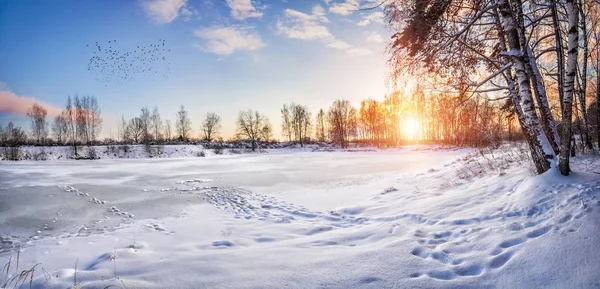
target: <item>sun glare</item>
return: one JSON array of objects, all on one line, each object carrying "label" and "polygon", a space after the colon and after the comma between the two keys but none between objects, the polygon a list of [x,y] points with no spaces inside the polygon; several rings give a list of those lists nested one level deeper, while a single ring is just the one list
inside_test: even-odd
[{"label": "sun glare", "polygon": [[403,124],[402,126],[404,130],[404,132],[407,138],[411,140],[415,140],[417,137],[418,127],[419,125],[417,120],[413,118],[410,118],[403,120]]}]

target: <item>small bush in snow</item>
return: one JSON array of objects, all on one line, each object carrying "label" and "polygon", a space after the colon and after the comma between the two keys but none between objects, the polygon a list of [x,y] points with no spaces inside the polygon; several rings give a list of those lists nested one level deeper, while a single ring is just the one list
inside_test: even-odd
[{"label": "small bush in snow", "polygon": [[222,155],[224,151],[222,147],[216,147],[218,148],[214,148],[213,151],[216,155]]},{"label": "small bush in snow", "polygon": [[205,152],[204,151],[200,151],[196,153],[196,156],[199,157],[205,157]]},{"label": "small bush in snow", "polygon": [[2,155],[1,158],[5,160],[16,161],[20,160],[22,156],[22,152],[20,148],[18,147],[4,147],[2,151]]},{"label": "small bush in snow", "polygon": [[242,151],[239,149],[231,149],[229,150],[230,154],[242,154]]}]

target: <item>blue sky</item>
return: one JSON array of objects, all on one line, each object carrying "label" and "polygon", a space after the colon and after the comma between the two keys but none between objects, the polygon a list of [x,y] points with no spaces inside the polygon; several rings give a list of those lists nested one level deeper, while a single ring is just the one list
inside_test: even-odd
[{"label": "blue sky", "polygon": [[[163,119],[173,119],[180,105],[184,105],[191,116],[195,135],[199,134],[201,118],[208,112],[215,112],[222,116],[224,137],[231,137],[235,129],[235,118],[240,110],[253,109],[269,115],[275,129],[275,137],[280,135],[280,106],[293,101],[307,105],[314,115],[319,108],[326,109],[336,99],[347,99],[356,104],[367,97],[382,99],[386,92],[385,42],[390,33],[383,24],[381,10],[356,11],[357,7],[370,7],[376,0],[263,1],[225,0],[53,1],[9,0],[0,2],[0,125],[13,121],[27,127],[24,113],[34,100],[43,103],[52,114],[59,112],[69,95],[94,95],[98,98],[104,121],[102,136],[116,136],[116,120],[123,114],[127,119],[138,115],[141,107],[159,107]],[[120,52],[131,51],[137,47],[160,43],[165,41],[164,61],[147,65],[163,74],[134,74],[126,81],[98,81],[96,76],[87,66],[95,50],[95,42],[105,46],[109,40]]]}]

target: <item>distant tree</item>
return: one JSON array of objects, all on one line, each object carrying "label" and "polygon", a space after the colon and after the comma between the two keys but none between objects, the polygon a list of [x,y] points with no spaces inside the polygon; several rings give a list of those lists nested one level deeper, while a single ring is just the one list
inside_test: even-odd
[{"label": "distant tree", "polygon": [[48,125],[46,121],[47,110],[37,103],[34,103],[31,108],[27,112],[27,116],[31,119],[32,138],[35,140],[36,144],[42,144],[48,135]]},{"label": "distant tree", "polygon": [[305,141],[309,134],[312,124],[311,119],[311,115],[306,106],[301,105],[294,103],[290,104],[290,109],[292,117],[292,124],[294,136],[295,140],[303,146]]},{"label": "distant tree", "polygon": [[357,135],[358,123],[358,113],[356,108],[352,107],[351,107],[348,114],[348,130],[347,134],[348,138],[352,138],[356,139]]},{"label": "distant tree", "polygon": [[171,121],[167,119],[166,119],[164,123],[164,135],[165,141],[170,141],[172,137],[172,128]]},{"label": "distant tree", "polygon": [[332,105],[329,110],[328,115],[328,120],[330,131],[331,139],[335,142],[339,143],[341,147],[346,148],[348,141],[351,118],[351,111],[352,107],[349,101],[345,100],[336,100]]},{"label": "distant tree", "polygon": [[162,120],[159,112],[157,107],[155,106],[153,110],[153,112],[151,116],[151,122],[152,132],[155,140],[158,141],[162,140],[163,136],[162,134],[163,126]]},{"label": "distant tree", "polygon": [[208,141],[211,142],[218,134],[218,132],[221,126],[220,121],[220,116],[219,116],[215,113],[207,113],[205,118],[202,123],[203,138]]},{"label": "distant tree", "polygon": [[282,120],[282,135],[287,138],[289,142],[291,142],[293,133],[292,114],[291,110],[288,106],[287,104],[284,104],[282,110],[281,108]]},{"label": "distant tree", "polygon": [[130,138],[130,133],[128,124],[123,115],[122,116],[120,121],[119,119],[118,129],[119,139],[124,143],[131,141]]},{"label": "distant tree", "polygon": [[74,121],[75,121],[74,132],[75,130],[74,136],[78,139],[80,143],[84,143],[89,145],[93,142],[97,140],[97,137],[101,130],[102,121],[101,116],[101,112],[99,108],[97,100],[95,96],[74,96],[74,107],[72,108],[75,112],[70,114],[70,116],[75,116]]},{"label": "distant tree", "polygon": [[76,118],[75,109],[72,102],[71,96],[68,96],[66,105],[65,107],[66,117],[65,119],[68,131],[67,136],[67,142],[72,144],[73,147],[76,152]]},{"label": "distant tree", "polygon": [[290,105],[285,104],[281,110],[282,116],[282,131],[284,136],[287,136],[289,142],[293,140],[299,143],[303,146],[305,141],[309,136],[311,127],[312,127],[311,115],[306,106],[300,105],[295,103],[291,103]]},{"label": "distant tree", "polygon": [[258,142],[267,140],[271,137],[272,133],[272,128],[268,118],[256,111],[250,110],[239,112],[237,123],[237,137],[240,139],[248,139],[251,143],[252,150],[255,151],[257,147]]},{"label": "distant tree", "polygon": [[326,123],[325,121],[326,117],[325,113],[323,109],[320,109],[317,115],[316,120],[315,135],[317,140],[323,143],[326,139]]},{"label": "distant tree", "polygon": [[142,140],[141,138],[142,143],[147,144],[148,144],[152,141],[153,137],[151,131],[151,117],[149,109],[147,107],[143,107],[141,110],[140,116],[142,132]]},{"label": "distant tree", "polygon": [[5,145],[8,139],[8,135],[7,130],[2,126],[4,125],[0,124],[0,146]]},{"label": "distant tree", "polygon": [[176,123],[175,125],[179,140],[184,141],[185,139],[185,141],[189,140],[189,138],[191,130],[191,121],[189,117],[188,118],[188,113],[185,109],[183,105],[180,108],[179,112],[177,114],[177,118]]},{"label": "distant tree", "polygon": [[128,126],[127,130],[130,138],[133,143],[137,144],[143,141],[144,139],[144,125],[143,121],[140,117],[136,117],[132,119],[131,119]]},{"label": "distant tree", "polygon": [[25,144],[27,140],[27,137],[25,132],[22,128],[18,127],[15,127],[13,123],[9,122],[7,126],[4,130],[4,135],[1,137],[5,139],[4,141],[5,145],[13,147],[19,146]]},{"label": "distant tree", "polygon": [[86,107],[88,120],[87,122],[88,128],[88,132],[89,136],[88,139],[88,143],[96,141],[101,131],[102,125],[101,111],[98,105],[97,98],[94,96],[88,96],[88,106]]},{"label": "distant tree", "polygon": [[54,119],[54,121],[52,127],[52,131],[56,140],[58,144],[67,144],[68,140],[69,127],[67,122],[68,114],[66,111],[62,111],[61,114],[57,115]]}]

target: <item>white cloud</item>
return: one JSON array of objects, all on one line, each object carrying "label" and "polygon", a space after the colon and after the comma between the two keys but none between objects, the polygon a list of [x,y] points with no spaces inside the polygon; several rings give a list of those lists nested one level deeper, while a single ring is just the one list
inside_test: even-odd
[{"label": "white cloud", "polygon": [[195,17],[200,18],[198,17],[199,13],[197,9],[184,7],[181,10],[181,15],[183,16],[185,21],[189,21],[195,18]]},{"label": "white cloud", "polygon": [[361,21],[359,22],[358,23],[359,26],[366,26],[370,24],[370,23],[374,23],[383,24],[384,22],[384,13],[380,11],[376,12],[375,12],[363,17]]},{"label": "white cloud", "polygon": [[347,53],[354,56],[362,56],[369,55],[373,53],[371,50],[364,48],[352,48],[348,50],[347,49]]},{"label": "white cloud", "polygon": [[371,32],[366,38],[367,42],[371,42],[382,43],[384,42],[384,40],[382,36],[375,32]]},{"label": "white cloud", "polygon": [[227,4],[231,9],[231,16],[238,20],[243,20],[249,18],[258,18],[262,17],[263,13],[258,11],[251,1],[252,0],[227,0]]},{"label": "white cloud", "polygon": [[333,3],[329,8],[329,12],[331,13],[338,14],[343,16],[347,16],[358,10],[360,5],[358,0],[345,0],[344,2],[338,3]]},{"label": "white cloud", "polygon": [[319,17],[316,15],[310,15],[291,9],[286,9],[284,13],[285,19],[283,20],[279,19],[276,24],[277,31],[288,38],[310,40],[311,39],[321,39],[331,37],[331,35],[327,28],[318,22]]},{"label": "white cloud", "polygon": [[248,51],[257,50],[265,46],[259,34],[254,29],[254,27],[230,26],[215,26],[208,28],[195,29],[194,34],[205,41],[204,45],[201,45],[200,48],[205,51],[221,55],[226,55],[231,54],[237,51]]},{"label": "white cloud", "polygon": [[333,39],[329,39],[325,42],[327,47],[328,47],[340,50],[348,50],[354,47],[352,45],[340,40],[331,38]]},{"label": "white cloud", "polygon": [[353,45],[338,39],[328,31],[329,30],[321,23],[329,21],[324,16],[324,9],[318,5],[313,7],[311,15],[292,9],[285,9],[283,18],[278,19],[276,26],[278,33],[288,38],[306,40],[319,40],[327,47],[344,51],[351,55],[359,56],[368,54],[369,49],[359,48],[355,48]]},{"label": "white cloud", "polygon": [[325,10],[322,6],[317,4],[312,9],[312,14],[318,17],[321,22],[328,23],[330,22],[325,15],[326,14]]},{"label": "white cloud", "polygon": [[181,9],[185,7],[187,0],[145,0],[140,3],[148,16],[154,21],[161,24],[171,23],[179,14]]}]

